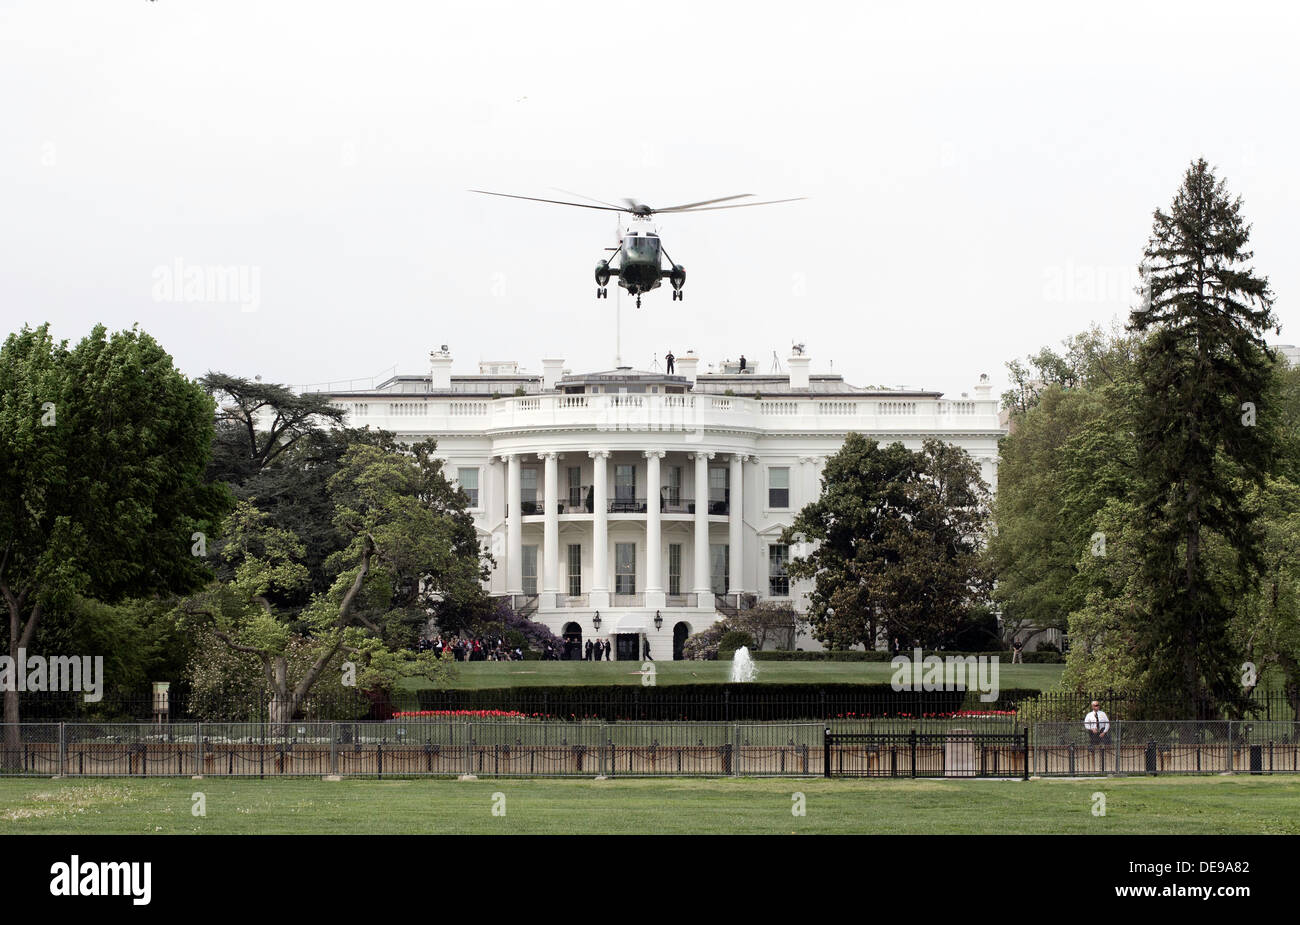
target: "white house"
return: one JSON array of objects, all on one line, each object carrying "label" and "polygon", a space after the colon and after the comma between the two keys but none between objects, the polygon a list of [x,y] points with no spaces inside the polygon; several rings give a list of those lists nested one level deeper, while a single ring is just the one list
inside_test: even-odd
[{"label": "white house", "polygon": [[450,477],[467,493],[481,540],[496,558],[491,592],[511,596],[557,634],[574,641],[611,637],[619,658],[639,658],[647,641],[654,658],[680,657],[681,642],[733,607],[757,599],[788,600],[803,610],[803,596],[784,574],[791,551],[779,538],[797,512],[820,492],[821,468],[850,431],[915,449],[931,436],[961,446],[976,460],[989,486],[996,487],[997,441],[1005,433],[987,376],[981,376],[970,397],[950,399],[934,391],[854,387],[835,374],[811,373],[811,358],[798,349],[781,373],[766,374],[728,362],[717,372],[702,372],[693,353],[677,358],[674,373],[618,369],[572,375],[560,359],[543,359],[541,375],[522,372],[515,362],[482,362],[477,375],[452,375],[453,358],[445,349],[432,353],[429,376],[394,376],[370,390],[326,392],[349,411],[349,424],[388,429],[407,441],[435,437]]}]

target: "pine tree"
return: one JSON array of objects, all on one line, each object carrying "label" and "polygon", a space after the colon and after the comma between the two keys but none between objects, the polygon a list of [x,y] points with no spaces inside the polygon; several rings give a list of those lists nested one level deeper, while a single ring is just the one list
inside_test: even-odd
[{"label": "pine tree", "polygon": [[[1158,693],[1177,695],[1194,704],[1201,718],[1217,715],[1220,706],[1240,697],[1227,629],[1235,598],[1249,586],[1259,564],[1260,537],[1244,502],[1249,484],[1262,485],[1275,454],[1268,424],[1271,357],[1261,335],[1275,324],[1269,283],[1248,265],[1250,227],[1242,221],[1240,197],[1232,200],[1203,158],[1190,167],[1168,213],[1157,209],[1143,267],[1148,286],[1145,303],[1130,313],[1129,330],[1148,335],[1138,362],[1142,389],[1137,415],[1138,499],[1147,547],[1142,556],[1143,579],[1151,594],[1152,615],[1138,641]],[[1230,551],[1226,568],[1212,564],[1207,547],[1214,536]]]}]

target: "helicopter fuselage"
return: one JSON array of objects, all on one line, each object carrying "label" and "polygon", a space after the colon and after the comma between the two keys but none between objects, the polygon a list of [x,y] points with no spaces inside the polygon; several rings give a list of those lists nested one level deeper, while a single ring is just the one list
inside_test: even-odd
[{"label": "helicopter fuselage", "polygon": [[640,219],[623,234],[617,254],[620,265],[612,268],[609,261],[601,261],[596,270],[596,279],[599,287],[603,287],[611,275],[617,275],[619,279],[618,285],[627,291],[630,295],[639,296],[660,287],[664,278],[668,278],[673,286],[675,299],[680,297],[680,291],[685,281],[685,271],[680,265],[673,265],[666,271],[663,267],[663,261],[666,255],[656,229],[648,220]]},{"label": "helicopter fuselage", "polygon": [[662,244],[656,232],[648,230],[633,231],[629,230],[622,241],[619,285],[633,295],[648,292],[660,286],[662,278]]}]

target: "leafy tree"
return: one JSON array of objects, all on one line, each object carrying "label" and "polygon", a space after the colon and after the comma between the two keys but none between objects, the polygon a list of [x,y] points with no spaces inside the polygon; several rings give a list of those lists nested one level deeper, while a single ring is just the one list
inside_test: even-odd
[{"label": "leafy tree", "polygon": [[1039,403],[1046,391],[1054,387],[1066,391],[1082,388],[1096,388],[1121,381],[1136,360],[1137,339],[1116,329],[1106,333],[1097,325],[1063,340],[1064,353],[1045,346],[1036,354],[1026,357],[1027,364],[1014,359],[1006,364],[1013,387],[1002,395],[1002,406],[1015,416],[1024,415]]},{"label": "leafy tree", "polygon": [[779,601],[760,601],[752,607],[740,610],[727,621],[730,628],[749,634],[760,651],[770,642],[780,649],[793,650],[797,631],[799,615],[790,603]]},{"label": "leafy tree", "polygon": [[1092,547],[1099,513],[1111,499],[1125,499],[1132,493],[1137,474],[1133,439],[1137,378],[1134,356],[1136,339],[1130,335],[1113,335],[1103,344],[1084,334],[1066,343],[1088,342],[1089,373],[1080,374],[1077,387],[1068,389],[1058,384],[1045,387],[1026,411],[1013,415],[1010,432],[999,444],[998,492],[993,504],[995,530],[988,546],[989,564],[997,580],[993,596],[1002,610],[1004,632],[1015,633],[1028,626],[1066,630],[1070,613],[1082,605],[1089,583],[1077,580],[1080,555]]},{"label": "leafy tree", "polygon": [[256,381],[211,370],[200,382],[217,401],[217,430],[211,475],[214,480],[240,485],[274,464],[281,456],[326,426],[341,426],[345,417],[345,409],[331,404],[326,397],[313,394],[298,395],[284,385]]},{"label": "leafy tree", "polygon": [[791,560],[788,571],[793,578],[813,580],[808,615],[815,637],[836,649],[860,643],[872,649],[882,632],[933,647],[948,644],[985,595],[988,585],[980,553],[988,518],[988,490],[971,458],[960,448],[928,439],[917,453],[897,444],[884,447],[857,434],[850,434],[841,450],[827,461],[820,498],[803,509],[783,537],[788,542],[799,536],[815,545],[809,555]]},{"label": "leafy tree", "polygon": [[[151,337],[137,329],[109,334],[99,325],[74,348],[53,340],[46,325],[12,334],[0,349],[0,593],[8,611],[7,640],[10,657],[31,646],[45,614],[64,614],[83,596],[111,603],[158,593],[190,591],[211,575],[199,551],[229,505],[228,493],[202,478],[210,458],[213,429],[213,404],[203,389],[176,371],[171,358]],[[19,691],[4,692],[4,723],[19,723]],[[6,725],[6,746],[17,745],[17,726]]]},{"label": "leafy tree", "polygon": [[[1142,578],[1151,595],[1151,612],[1137,641],[1137,651],[1148,661],[1150,690],[1177,694],[1196,703],[1203,717],[1217,713],[1218,704],[1239,699],[1236,659],[1227,629],[1234,613],[1233,596],[1248,590],[1261,565],[1261,533],[1245,503],[1246,485],[1262,486],[1274,460],[1271,360],[1262,333],[1275,325],[1268,281],[1250,269],[1249,228],[1241,218],[1241,199],[1232,199],[1203,159],[1190,166],[1169,211],[1156,210],[1153,232],[1143,255],[1150,300],[1130,314],[1130,329],[1147,337],[1140,352],[1141,391],[1137,416],[1138,505],[1145,538],[1142,551]],[[1211,536],[1222,539],[1233,560],[1235,579],[1230,585],[1215,580],[1206,552]]]},{"label": "leafy tree", "polygon": [[[323,567],[334,577],[327,591],[312,594],[305,608],[287,607],[310,581],[301,539],[248,502],[241,502],[228,520],[223,555],[231,576],[186,602],[184,610],[235,651],[257,659],[273,695],[271,722],[290,719],[341,651],[358,665],[358,687],[388,686],[403,675],[439,679],[444,669],[431,653],[418,654],[408,651],[434,600],[446,608],[460,602],[476,607],[488,569],[479,551],[472,522],[464,510],[464,496],[446,480],[432,440],[405,451],[363,444],[350,447],[328,484],[334,526],[350,540],[330,556]],[[305,655],[299,641],[308,639],[310,653]]]}]

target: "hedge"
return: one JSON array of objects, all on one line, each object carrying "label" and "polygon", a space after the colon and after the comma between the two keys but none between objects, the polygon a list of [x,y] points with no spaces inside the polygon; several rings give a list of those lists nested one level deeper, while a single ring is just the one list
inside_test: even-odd
[{"label": "hedge", "polygon": [[564,719],[597,719],[607,721],[728,721],[819,720],[846,715],[880,717],[920,717],[966,710],[1013,710],[1018,702],[1038,696],[1037,689],[1003,689],[995,702],[982,702],[977,692],[949,691],[895,691],[889,683],[855,684],[731,683],[727,684],[690,684],[645,687],[638,685],[594,685],[432,690],[418,691],[419,710],[436,711],[483,710],[517,711],[528,716]]},{"label": "hedge", "polygon": [[[771,650],[752,653],[756,661],[800,661],[889,662],[893,657],[890,652],[880,651],[838,650],[818,651],[793,651]],[[924,650],[922,656],[937,655],[941,657],[952,656],[997,656],[1006,664],[1010,664],[1012,653],[1008,650],[995,650],[983,652]],[[1065,657],[1059,652],[1023,652],[1022,656],[1024,663],[1064,663]],[[913,656],[909,650],[903,655]]]}]

